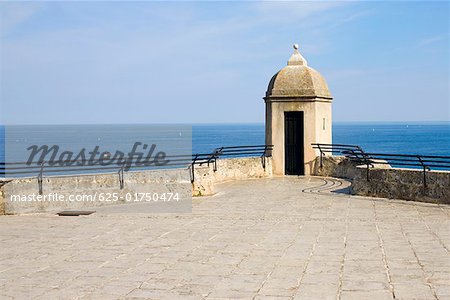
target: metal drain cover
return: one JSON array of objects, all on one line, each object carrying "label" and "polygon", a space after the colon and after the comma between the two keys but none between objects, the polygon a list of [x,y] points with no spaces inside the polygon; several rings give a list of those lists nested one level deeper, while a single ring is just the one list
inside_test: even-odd
[{"label": "metal drain cover", "polygon": [[95,213],[95,211],[64,211],[57,213],[57,215],[62,216],[76,216],[85,215],[89,215],[93,213]]}]

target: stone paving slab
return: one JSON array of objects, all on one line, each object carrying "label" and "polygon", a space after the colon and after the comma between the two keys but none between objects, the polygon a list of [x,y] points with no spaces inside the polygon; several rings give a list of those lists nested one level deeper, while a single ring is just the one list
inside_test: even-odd
[{"label": "stone paving slab", "polygon": [[60,217],[53,215],[0,216],[0,299],[307,299],[450,299],[450,206],[352,196],[342,194],[320,193],[314,188],[324,184],[324,179],[313,177],[283,177],[224,183],[219,188],[219,193],[213,196],[193,198],[193,214],[166,214],[156,215],[121,213],[107,214],[100,211],[90,216]]}]

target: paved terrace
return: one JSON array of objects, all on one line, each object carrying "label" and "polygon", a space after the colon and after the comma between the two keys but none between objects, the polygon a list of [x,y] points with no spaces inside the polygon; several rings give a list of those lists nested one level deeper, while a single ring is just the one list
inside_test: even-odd
[{"label": "paved terrace", "polygon": [[[290,177],[233,182],[220,185],[220,193],[211,197],[194,198],[194,213],[181,215],[95,214],[81,217],[60,217],[49,215],[0,216],[1,255],[0,260],[0,298],[72,299],[239,299],[421,299],[450,299],[450,238],[449,221],[450,207],[435,205],[350,196],[338,193],[319,193],[317,187],[324,183],[324,179]],[[330,185],[340,182],[328,181]]]}]

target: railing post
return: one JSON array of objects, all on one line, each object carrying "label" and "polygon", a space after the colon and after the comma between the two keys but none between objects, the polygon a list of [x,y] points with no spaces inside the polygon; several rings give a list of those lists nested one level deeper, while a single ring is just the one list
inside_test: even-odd
[{"label": "railing post", "polygon": [[198,157],[198,155],[197,153],[191,163],[191,182],[192,184],[195,180],[195,178],[194,169],[195,163]]},{"label": "railing post", "polygon": [[216,158],[218,158],[221,153],[223,149],[223,147],[219,148],[215,148],[209,157],[207,161],[208,168],[209,166],[211,161],[213,164],[213,171],[216,172],[217,170]]},{"label": "railing post", "polygon": [[223,147],[222,147],[218,149],[216,148],[213,155],[213,171],[216,172],[217,170],[217,157],[218,159],[220,155],[221,155],[223,151]]},{"label": "railing post", "polygon": [[42,161],[40,168],[40,171],[37,179],[38,181],[39,196],[40,195],[44,194],[43,193],[43,173],[45,161]]},{"label": "railing post", "polygon": [[370,170],[369,172],[370,168],[370,164],[368,161],[366,165],[367,167],[366,175],[366,179],[369,183],[370,181]]},{"label": "railing post", "polygon": [[358,146],[357,149],[358,147],[358,149],[361,153],[364,159],[364,163],[365,162],[367,167],[366,174],[366,179],[369,183],[370,179],[370,167],[371,163],[369,159],[368,158],[368,157],[362,149],[362,148]]},{"label": "railing post", "polygon": [[318,148],[320,152],[320,159],[319,157],[320,161],[320,169],[324,168],[323,167],[323,156],[324,154],[320,146],[320,144],[317,144]]},{"label": "railing post", "polygon": [[423,169],[423,180],[424,190],[427,186],[426,175],[426,173],[427,168],[423,161],[419,155],[417,155],[417,157]]},{"label": "railing post", "polygon": [[217,161],[216,157],[214,157],[213,164],[213,171],[216,172],[217,170]]},{"label": "railing post", "polygon": [[264,148],[263,154],[261,156],[261,161],[264,171],[266,168],[266,159],[265,161],[266,157],[267,149],[267,145],[265,145]]},{"label": "railing post", "polygon": [[366,158],[366,157],[365,153],[360,146],[357,146],[357,148],[360,153],[363,157],[365,160]]},{"label": "railing post", "polygon": [[119,183],[120,189],[123,189],[124,187],[124,169],[126,162],[126,160],[125,160],[122,165],[118,172],[119,178]]}]

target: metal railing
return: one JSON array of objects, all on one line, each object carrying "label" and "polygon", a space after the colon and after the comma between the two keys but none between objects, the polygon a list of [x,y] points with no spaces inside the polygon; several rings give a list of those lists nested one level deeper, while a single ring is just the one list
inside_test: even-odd
[{"label": "metal railing", "polygon": [[249,146],[240,146],[222,147],[214,149],[211,153],[199,153],[192,155],[180,155],[166,156],[167,163],[160,165],[157,163],[136,163],[136,157],[129,157],[120,164],[105,165],[104,159],[98,159],[90,161],[89,165],[85,164],[86,160],[54,161],[43,161],[40,163],[27,164],[26,162],[0,162],[0,179],[6,176],[14,178],[38,177],[39,193],[42,194],[42,185],[44,176],[94,174],[106,172],[111,172],[118,173],[119,179],[119,185],[122,190],[124,186],[124,172],[139,170],[166,169],[180,167],[188,167],[191,171],[191,182],[194,182],[194,171],[195,165],[212,164],[217,172],[217,164],[216,160],[221,157],[231,157],[260,156],[262,165],[265,170],[266,162],[265,158],[271,156],[272,145],[253,145]]},{"label": "metal railing", "polygon": [[312,148],[320,150],[320,168],[323,168],[323,158],[326,153],[336,154],[345,156],[351,161],[357,164],[366,165],[367,167],[367,181],[370,181],[370,168],[374,168],[375,165],[388,165],[392,167],[405,167],[415,169],[421,169],[423,172],[423,183],[426,188],[427,183],[426,180],[426,172],[433,170],[450,170],[450,156],[421,155],[415,154],[401,154],[385,153],[365,152],[361,147],[356,145],[334,144],[325,144],[313,143]]},{"label": "metal railing", "polygon": [[361,147],[356,145],[340,144],[324,144],[315,143],[311,144],[314,149],[318,149],[320,152],[319,160],[320,168],[324,167],[323,166],[323,157],[324,157],[326,153],[330,153],[333,155],[345,155],[348,153],[355,155],[355,156],[359,154],[359,155],[364,156],[364,152]]},{"label": "metal railing", "polygon": [[213,164],[213,172],[217,171],[217,159],[220,157],[241,157],[260,156],[262,166],[265,170],[266,164],[266,157],[270,157],[273,149],[273,145],[251,145],[249,146],[230,146],[215,148],[212,153],[204,154],[195,154],[193,157],[190,168],[191,170],[191,182],[194,182],[195,178],[195,165]]}]

